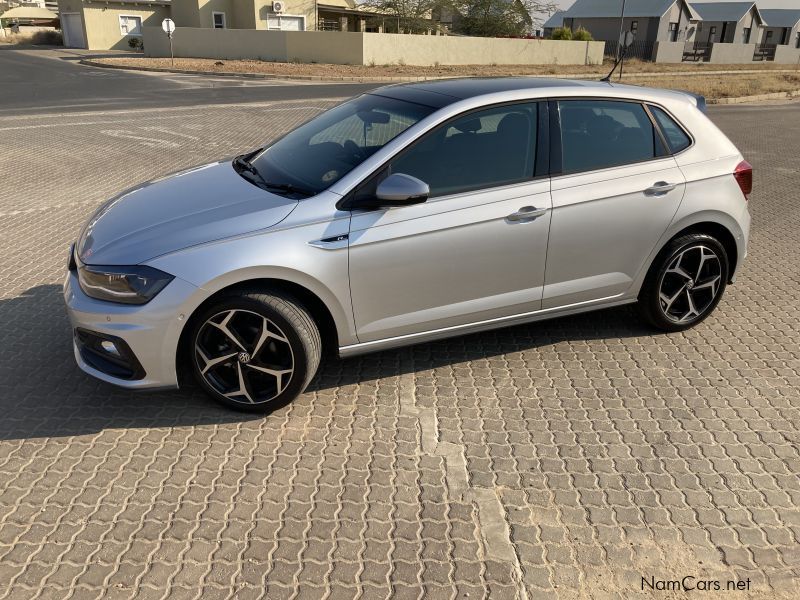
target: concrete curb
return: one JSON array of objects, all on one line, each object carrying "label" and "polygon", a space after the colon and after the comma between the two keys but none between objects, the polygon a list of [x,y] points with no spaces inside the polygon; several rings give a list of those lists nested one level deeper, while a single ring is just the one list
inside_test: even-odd
[{"label": "concrete curb", "polygon": [[[79,63],[88,66],[113,69],[213,76],[228,77],[236,77],[252,79],[313,81],[326,82],[350,82],[373,83],[412,82],[464,77],[460,75],[444,76],[429,76],[365,77],[343,76],[334,77],[311,75],[286,75],[259,73],[250,73],[177,69],[154,67],[137,67],[104,63],[89,59],[81,59]],[[773,73],[796,73],[795,69],[755,70],[686,71],[675,71],[631,73],[626,77],[637,78],[645,78],[649,77],[721,75]],[[530,77],[564,79],[583,79],[590,80],[599,78],[599,74],[546,74],[542,75],[529,75]]]},{"label": "concrete curb", "polygon": [[721,105],[738,104],[767,100],[786,99],[790,99],[800,97],[800,90],[795,90],[791,91],[738,97],[722,98],[707,100],[707,104],[717,104]]},{"label": "concrete curb", "polygon": [[285,75],[258,73],[249,73],[179,69],[171,69],[155,67],[135,67],[102,63],[88,59],[80,59],[79,64],[95,67],[124,70],[186,74],[226,77],[235,77],[251,79],[315,81],[324,82],[354,82],[373,83],[396,82],[411,82],[458,77],[459,76],[445,77],[440,76],[432,77],[373,77],[375,78],[341,76],[337,77],[304,75]]}]

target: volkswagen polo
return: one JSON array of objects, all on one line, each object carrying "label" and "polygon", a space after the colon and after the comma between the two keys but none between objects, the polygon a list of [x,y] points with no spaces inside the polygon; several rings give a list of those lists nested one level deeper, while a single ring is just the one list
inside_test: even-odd
[{"label": "volkswagen polo", "polygon": [[298,396],[314,376],[325,346],[345,356],[636,302],[650,325],[672,333],[696,325],[713,311],[746,256],[752,169],[731,141],[705,116],[703,99],[684,93],[596,82],[517,78],[450,80],[383,87],[332,108],[264,147],[224,161],[204,165],[134,188],[105,203],[88,221],[72,249],[64,294],[73,330],[75,356],[80,368],[99,379],[129,388],[175,388],[185,365],[213,398],[239,409],[269,410]]}]

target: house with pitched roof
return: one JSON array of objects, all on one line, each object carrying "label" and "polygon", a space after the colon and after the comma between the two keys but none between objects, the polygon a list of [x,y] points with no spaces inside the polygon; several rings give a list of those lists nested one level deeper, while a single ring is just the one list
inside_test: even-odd
[{"label": "house with pitched roof", "polygon": [[580,28],[586,28],[595,39],[611,42],[618,42],[622,25],[622,32],[631,32],[635,42],[680,41],[692,40],[699,17],[686,0],[626,0],[624,8],[624,17],[621,21],[623,9],[623,0],[575,0],[577,1],[560,15],[564,27],[568,27],[574,31]]},{"label": "house with pitched roof", "polygon": [[762,39],[763,44],[772,44],[784,46],[788,46],[800,49],[800,8],[794,9],[761,9],[761,13],[766,23]]},{"label": "house with pitched roof", "polygon": [[692,2],[692,6],[702,19],[698,26],[697,42],[712,44],[719,43],[759,44],[765,20],[754,1],[748,2]]}]

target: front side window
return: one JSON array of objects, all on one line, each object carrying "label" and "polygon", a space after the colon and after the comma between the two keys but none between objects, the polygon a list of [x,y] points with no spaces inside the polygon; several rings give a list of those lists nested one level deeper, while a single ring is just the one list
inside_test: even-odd
[{"label": "front side window", "polygon": [[259,154],[252,162],[262,178],[272,184],[287,185],[317,193],[328,188],[401,133],[433,112],[433,108],[409,102],[372,95],[364,95],[327,111],[289,133]]},{"label": "front side window", "polygon": [[120,15],[119,19],[120,27],[120,31],[122,35],[141,35],[141,17]]},{"label": "front side window", "polygon": [[559,102],[562,139],[562,168],[565,173],[588,171],[635,163],[655,158],[665,153],[659,137],[643,106],[639,103],[629,102],[594,100],[568,100]]},{"label": "front side window", "polygon": [[430,132],[415,145],[391,162],[388,173],[403,173],[413,176],[429,184],[431,197],[441,196],[479,189],[497,187],[527,180],[533,177],[537,134],[537,103],[525,103],[499,106],[471,113],[448,122]]},{"label": "front side window", "polygon": [[682,128],[663,110],[655,106],[650,106],[651,111],[658,124],[665,136],[670,147],[671,152],[676,153],[681,151],[691,145],[691,140]]},{"label": "front side window", "polygon": [[226,26],[226,18],[224,12],[215,12],[212,14],[213,18],[213,27],[216,29],[224,29]]}]

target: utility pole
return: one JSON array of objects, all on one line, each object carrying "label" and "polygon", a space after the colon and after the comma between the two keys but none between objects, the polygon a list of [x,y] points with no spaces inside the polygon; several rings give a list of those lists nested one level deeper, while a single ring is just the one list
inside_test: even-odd
[{"label": "utility pole", "polygon": [[616,59],[618,60],[620,56],[622,42],[621,39],[623,34],[624,26],[624,22],[625,6],[626,0],[622,0],[619,33],[617,50],[616,55]]}]

